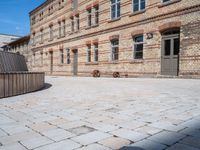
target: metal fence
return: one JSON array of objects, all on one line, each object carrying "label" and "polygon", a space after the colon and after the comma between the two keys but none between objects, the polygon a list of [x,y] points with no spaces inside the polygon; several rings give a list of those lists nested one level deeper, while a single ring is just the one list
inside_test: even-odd
[{"label": "metal fence", "polygon": [[8,97],[18,95],[27,93],[31,92],[36,91],[44,87],[45,74],[40,72],[15,72],[17,73],[11,72],[13,73],[0,73],[0,98]]},{"label": "metal fence", "polygon": [[28,70],[25,59],[23,55],[18,55],[20,54],[13,53],[2,51],[0,51],[0,73],[7,72],[11,72],[24,71],[28,71]]}]

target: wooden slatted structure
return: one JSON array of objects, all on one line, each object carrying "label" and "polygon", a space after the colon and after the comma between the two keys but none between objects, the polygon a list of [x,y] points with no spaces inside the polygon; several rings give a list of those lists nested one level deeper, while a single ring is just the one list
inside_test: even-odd
[{"label": "wooden slatted structure", "polygon": [[0,51],[0,98],[3,98],[18,95],[27,93],[31,92],[36,91],[44,87],[45,79],[45,74],[42,72],[28,72],[28,71],[24,56],[22,55],[17,54],[8,52]]},{"label": "wooden slatted structure", "polygon": [[9,72],[27,71],[28,71],[28,70],[24,56],[19,54],[13,53],[8,52],[0,51],[0,73]]},{"label": "wooden slatted structure", "polygon": [[36,91],[44,87],[44,84],[45,74],[40,72],[15,72],[10,73],[0,73],[0,98],[8,97],[18,95],[27,93],[31,92]]}]

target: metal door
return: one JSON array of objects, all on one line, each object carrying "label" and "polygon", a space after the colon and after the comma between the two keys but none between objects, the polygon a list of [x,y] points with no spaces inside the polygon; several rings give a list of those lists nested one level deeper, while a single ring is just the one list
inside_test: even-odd
[{"label": "metal door", "polygon": [[162,41],[162,49],[161,56],[162,54],[161,61],[161,74],[164,75],[178,76],[179,64],[179,58],[180,44],[180,40],[179,35],[176,34],[174,35],[163,36]]}]

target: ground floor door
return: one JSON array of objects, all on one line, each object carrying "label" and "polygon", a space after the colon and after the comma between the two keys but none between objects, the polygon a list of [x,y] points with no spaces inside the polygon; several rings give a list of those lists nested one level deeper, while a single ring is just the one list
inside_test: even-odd
[{"label": "ground floor door", "polygon": [[179,66],[179,57],[180,45],[180,41],[179,34],[172,34],[168,35],[163,35],[162,40],[161,64],[161,74],[163,75],[178,76]]},{"label": "ground floor door", "polygon": [[50,52],[50,74],[54,73],[53,72],[53,52]]},{"label": "ground floor door", "polygon": [[77,76],[78,72],[78,50],[76,49],[72,51],[73,53],[73,59],[72,72],[74,76]]}]

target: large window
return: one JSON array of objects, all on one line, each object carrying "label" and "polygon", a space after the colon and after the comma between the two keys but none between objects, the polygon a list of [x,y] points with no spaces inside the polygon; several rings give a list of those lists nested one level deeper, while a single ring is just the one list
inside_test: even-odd
[{"label": "large window", "polygon": [[99,24],[99,6],[98,5],[94,7],[94,15],[95,21],[95,25]]},{"label": "large window", "polygon": [[67,64],[70,64],[70,49],[68,48],[66,49],[67,57]]},{"label": "large window", "polygon": [[133,0],[133,12],[141,11],[145,9],[146,2],[145,1],[147,0]]},{"label": "large window", "polygon": [[41,66],[43,66],[43,52],[39,53],[41,54]]},{"label": "large window", "polygon": [[94,61],[97,62],[98,60],[98,43],[94,44]]},{"label": "large window", "polygon": [[111,0],[111,19],[116,19],[120,17],[120,0]]},{"label": "large window", "polygon": [[75,18],[76,18],[76,30],[78,31],[80,27],[79,16],[78,14]]},{"label": "large window", "polygon": [[74,17],[71,17],[71,31],[74,32]]},{"label": "large window", "polygon": [[91,45],[87,45],[87,62],[91,62]]},{"label": "large window", "polygon": [[35,39],[35,33],[33,33],[32,38],[32,44],[35,45],[36,44]]},{"label": "large window", "polygon": [[65,20],[63,20],[62,23],[62,36],[65,36]]},{"label": "large window", "polygon": [[40,32],[40,42],[43,43],[43,29],[41,29]]},{"label": "large window", "polygon": [[119,40],[117,39],[111,41],[112,52],[110,53],[112,53],[111,57],[112,61],[118,60],[119,58]]},{"label": "large window", "polygon": [[138,36],[134,37],[134,59],[143,59],[143,48],[144,40],[143,35]]},{"label": "large window", "polygon": [[59,37],[61,37],[61,30],[62,30],[61,26],[61,22],[58,22],[59,26]]},{"label": "large window", "polygon": [[64,62],[64,53],[62,48],[60,51],[60,63],[63,64]]},{"label": "large window", "polygon": [[73,11],[75,9],[77,9],[78,5],[78,0],[72,0],[72,7]]},{"label": "large window", "polygon": [[53,40],[53,26],[52,24],[49,28],[50,41],[51,40]]},{"label": "large window", "polygon": [[91,8],[87,10],[88,16],[88,26],[89,28],[92,24],[92,9]]}]

